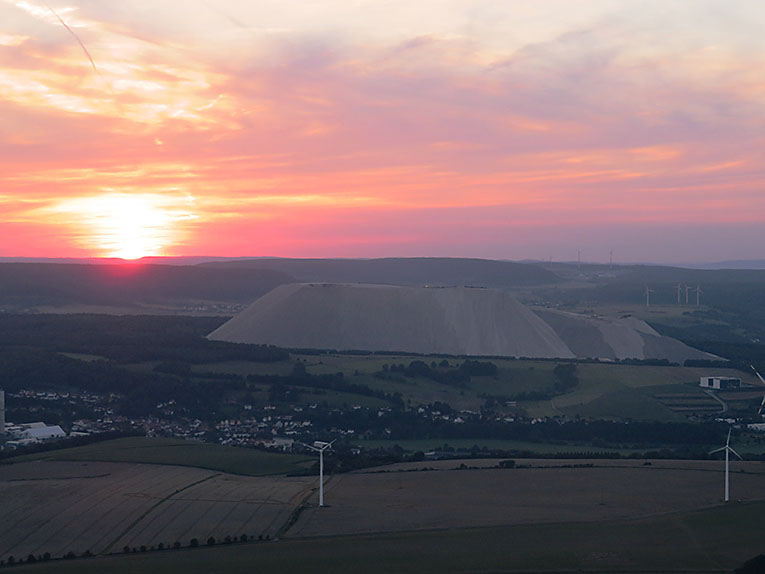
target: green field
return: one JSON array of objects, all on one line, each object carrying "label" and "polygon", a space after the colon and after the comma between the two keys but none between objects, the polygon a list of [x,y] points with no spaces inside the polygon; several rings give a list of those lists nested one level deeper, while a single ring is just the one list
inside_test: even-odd
[{"label": "green field", "polygon": [[[384,367],[407,366],[413,361],[420,360],[428,364],[448,361],[450,368],[455,370],[465,358],[432,356],[356,354],[295,354],[289,360],[266,362],[235,360],[189,365],[191,378],[198,384],[205,384],[207,373],[220,373],[240,376],[290,376],[299,360],[310,375],[343,373],[344,383],[360,385],[392,395],[399,394],[407,406],[444,402],[457,410],[481,411],[489,397],[497,398],[491,409],[503,415],[524,414],[534,417],[568,416],[573,417],[644,420],[679,422],[686,420],[692,411],[672,408],[654,395],[660,392],[667,394],[683,393],[697,400],[709,399],[698,386],[699,376],[714,374],[729,374],[740,377],[746,383],[759,384],[751,373],[713,369],[605,363],[577,363],[576,373],[579,383],[572,389],[562,394],[554,389],[559,381],[553,370],[560,362],[548,360],[481,359],[496,364],[498,371],[495,376],[473,376],[469,383],[447,384],[421,376],[407,376],[399,370],[384,372]],[[387,406],[388,402],[381,398],[291,384],[299,393],[298,404],[325,403],[331,408],[355,405],[371,408]],[[251,383],[248,391],[257,403],[269,403],[270,382]],[[158,364],[156,360],[125,365],[129,370],[150,374]],[[534,393],[551,396],[543,400],[530,400],[522,394]],[[732,403],[730,407],[745,412],[750,406],[746,403]],[[94,357],[68,353],[69,357],[90,360]],[[707,407],[700,415],[715,415],[715,409]],[[506,400],[516,400],[516,406],[506,406]],[[226,413],[235,418],[237,412]]]},{"label": "green field", "polygon": [[568,523],[446,530],[373,535],[281,540],[267,543],[240,544],[190,550],[167,551],[16,566],[14,573],[94,574],[108,571],[118,574],[157,572],[169,574],[277,572],[295,574],[322,572],[340,574],[375,573],[532,572],[629,572],[633,574],[655,572],[728,572],[763,551],[765,502],[722,506],[700,511],[640,520],[625,520],[594,523]]},{"label": "green field", "polygon": [[[573,417],[644,420],[679,422],[686,420],[688,413],[674,411],[655,396],[659,393],[682,393],[697,399],[708,398],[698,386],[699,376],[720,373],[721,369],[688,368],[677,366],[632,365],[605,363],[578,363],[576,370],[579,384],[569,392],[555,395],[551,400],[518,400],[515,407],[496,405],[494,409],[510,416],[521,411],[533,417],[543,417],[565,415]],[[444,358],[398,355],[359,355],[323,354],[319,355],[294,355],[294,359],[302,362],[311,375],[343,373],[345,381],[393,394],[400,393],[405,404],[414,405],[442,402],[457,410],[480,411],[488,396],[513,398],[521,393],[540,392],[553,392],[557,379],[553,371],[558,363],[554,361],[488,359],[498,367],[497,376],[473,376],[468,385],[448,385],[423,377],[408,377],[399,372],[388,372],[385,379],[374,375],[381,373],[385,365],[408,365],[412,360],[439,363]],[[294,364],[290,361],[264,364],[240,361],[208,364],[195,367],[195,371],[211,371],[245,375],[290,374]],[[324,390],[314,396],[311,389],[303,389],[301,402],[326,402],[332,407],[355,404],[373,408],[386,405],[379,399]],[[744,382],[756,384],[752,375],[735,371],[732,375],[741,377]],[[264,401],[268,385],[259,385],[253,391]],[[459,365],[464,359],[451,357],[446,359],[453,368]]]},{"label": "green field", "polygon": [[315,462],[314,457],[298,455],[271,453],[247,448],[238,448],[171,438],[130,437],[101,442],[79,447],[50,451],[7,459],[4,464],[37,460],[124,462],[188,466],[250,476],[260,476],[284,474],[301,471]]},{"label": "green field", "polygon": [[470,450],[475,446],[480,448],[526,452],[542,455],[597,453],[602,454],[628,455],[640,451],[628,449],[620,449],[546,443],[525,441],[494,439],[420,439],[418,440],[370,440],[356,441],[354,444],[360,447],[369,449],[378,448],[388,449],[397,445],[409,452],[443,450],[447,446],[456,450]]},{"label": "green field", "polygon": [[[719,373],[720,369],[689,368],[677,366],[632,365],[603,363],[578,363],[577,367],[578,385],[571,391],[543,401],[517,401],[517,407],[524,410],[531,416],[543,417],[561,415],[615,419],[652,420],[667,422],[679,422],[686,419],[685,415],[671,410],[653,395],[659,392],[679,392],[702,398],[706,396],[698,386],[699,376]],[[347,381],[361,384],[390,393],[400,393],[407,404],[426,404],[438,401],[447,403],[454,409],[479,411],[487,396],[512,396],[522,393],[551,390],[557,381],[553,371],[558,362],[552,361],[490,359],[499,369],[496,377],[474,376],[469,384],[463,387],[446,385],[420,377],[405,377],[399,373],[391,374],[388,380],[372,376],[386,364],[409,364],[412,360],[441,361],[440,357],[372,356],[321,355],[300,357],[308,365],[308,371],[313,374],[344,372]],[[753,376],[735,371],[733,375],[741,377],[744,382],[755,383]],[[448,361],[454,366],[462,360],[452,358]],[[512,408],[504,408],[508,415],[516,411]]]}]

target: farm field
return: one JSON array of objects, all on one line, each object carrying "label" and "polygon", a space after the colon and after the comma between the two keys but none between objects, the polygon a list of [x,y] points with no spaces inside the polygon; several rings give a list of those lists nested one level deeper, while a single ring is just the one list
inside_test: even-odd
[{"label": "farm field", "polygon": [[12,571],[25,574],[100,574],[107,571],[122,574],[161,572],[165,574],[203,574],[223,571],[234,574],[260,572],[306,574],[324,571],[339,574],[440,573],[491,572],[523,573],[538,572],[627,572],[631,574],[652,573],[726,573],[762,551],[764,503],[722,505],[706,510],[636,520],[510,526],[300,539],[287,539],[266,543],[243,544],[186,550],[157,552],[17,566]]},{"label": "farm field", "polygon": [[[556,396],[551,400],[519,400],[516,404],[531,416],[540,417],[562,415],[598,418],[624,418],[670,422],[684,421],[694,406],[707,414],[721,411],[720,405],[698,387],[699,377],[718,374],[727,369],[600,363],[578,363],[576,371],[579,384],[569,392]],[[499,368],[496,376],[474,376],[468,385],[446,385],[424,377],[407,377],[395,372],[385,379],[373,375],[382,371],[384,365],[408,365],[411,361],[440,362],[442,357],[394,355],[353,355],[335,354],[305,355],[295,354],[294,358],[301,361],[311,374],[330,374],[342,372],[346,381],[367,386],[391,394],[400,393],[405,403],[417,404],[448,403],[453,409],[479,411],[487,396],[512,397],[521,393],[549,391],[555,387],[556,379],[553,371],[558,361],[516,360],[487,358]],[[260,364],[241,361],[197,366],[200,371],[218,371],[235,374],[288,374],[292,363]],[[335,396],[330,392],[316,398],[335,404],[341,402],[374,406],[368,397]],[[745,384],[760,385],[753,374],[731,371],[722,373],[740,377]],[[447,361],[453,366],[459,365],[464,359],[449,357]],[[662,396],[668,394],[684,395],[685,402],[678,397],[668,400]],[[506,408],[508,415],[514,411]]]},{"label": "farm field", "polygon": [[409,452],[425,452],[442,450],[446,447],[458,450],[470,451],[474,446],[481,448],[534,453],[541,455],[558,455],[563,456],[567,453],[596,453],[622,455],[629,455],[635,452],[642,452],[646,449],[640,450],[609,448],[585,445],[561,444],[515,440],[493,439],[485,439],[433,438],[431,439],[390,440],[359,440],[352,443],[356,446],[367,449],[382,448],[388,449],[397,445]]},{"label": "farm field", "polygon": [[97,462],[72,462],[42,460],[0,466],[0,509],[4,518],[0,527],[0,561],[12,556],[41,555],[48,552],[55,558],[72,551],[79,555],[86,551],[96,554],[122,551],[123,547],[157,546],[161,543],[168,548],[177,541],[186,546],[193,537],[205,542],[210,535],[221,540],[225,537],[275,535],[296,507],[315,485],[314,477],[249,477],[226,474],[204,469],[175,466]]},{"label": "farm field", "polygon": [[[220,471],[235,474],[259,476],[299,472],[315,463],[314,457],[301,455],[276,454],[251,449],[222,446],[214,444],[171,438],[128,437],[77,447],[50,451],[17,457],[10,459],[9,463],[44,460],[51,461],[89,461],[124,462],[186,466]],[[1,472],[4,465],[0,465]]]},{"label": "farm field", "polygon": [[[527,468],[503,469],[459,469],[460,465],[479,466],[471,460],[453,461],[433,463],[427,461],[396,467],[390,472],[358,471],[333,477],[325,489],[325,508],[312,507],[305,510],[287,534],[291,537],[341,535],[389,531],[562,522],[581,522],[635,519],[675,512],[685,512],[720,504],[723,493],[723,464],[719,461],[654,461],[644,466],[643,461],[523,460],[516,461]],[[731,489],[733,499],[748,502],[765,500],[765,464],[758,462],[735,463]]]}]

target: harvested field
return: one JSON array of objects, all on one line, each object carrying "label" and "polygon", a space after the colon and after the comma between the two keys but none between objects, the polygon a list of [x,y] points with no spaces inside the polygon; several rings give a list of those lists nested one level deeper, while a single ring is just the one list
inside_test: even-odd
[{"label": "harvested field", "polygon": [[632,574],[703,573],[728,574],[745,560],[761,552],[763,533],[761,518],[765,503],[720,506],[702,511],[632,521],[569,523],[441,530],[325,538],[285,539],[274,543],[219,546],[191,550],[142,553],[18,566],[12,570],[21,574],[101,574],[105,572],[133,573],[160,572],[164,574],[207,574],[214,571],[232,574],[249,574],[253,572],[312,574],[318,571],[340,574],[398,574],[503,572],[507,573],[554,572],[627,573]]},{"label": "harvested field", "polygon": [[[426,462],[394,467],[386,472],[360,472],[332,477],[325,491],[327,507],[307,509],[289,532],[289,536],[331,535],[442,528],[633,519],[710,507],[721,503],[723,491],[723,464],[718,461],[654,461],[649,467],[640,461],[523,461],[523,465],[532,464],[532,468],[456,470],[461,461]],[[744,501],[765,500],[765,464],[748,462],[734,464],[731,480],[732,498]],[[464,461],[469,465],[481,466],[473,461]],[[427,467],[438,470],[416,470]]]},{"label": "harvested field", "polygon": [[0,512],[4,518],[0,527],[0,559],[47,553],[57,558],[71,551],[80,554],[87,550],[98,553],[122,551],[123,547],[171,545],[177,540],[186,545],[193,536],[204,542],[209,537],[274,535],[315,484],[314,478],[280,478],[234,476],[203,469],[173,466],[92,462],[68,462],[39,461],[0,466]]}]

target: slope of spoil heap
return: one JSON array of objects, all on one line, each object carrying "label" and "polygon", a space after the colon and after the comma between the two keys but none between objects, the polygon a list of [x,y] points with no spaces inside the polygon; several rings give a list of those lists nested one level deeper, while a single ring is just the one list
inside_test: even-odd
[{"label": "slope of spoil heap", "polygon": [[233,342],[271,344],[284,347],[348,350],[399,351],[425,353],[543,357],[574,357],[549,325],[510,295],[500,290],[466,288],[415,288],[377,285],[293,284],[278,287],[258,300],[211,334],[208,338]]},{"label": "slope of spoil heap", "polygon": [[594,318],[545,309],[532,309],[522,304],[506,291],[480,288],[418,288],[382,285],[309,283],[282,285],[267,294],[209,335],[210,339],[242,343],[269,344],[289,348],[384,351],[462,355],[547,358],[664,359],[679,363],[690,358],[715,358],[673,339],[661,336],[643,321],[632,317],[620,319]]},{"label": "slope of spoil heap", "polygon": [[555,310],[535,308],[534,312],[551,326],[577,358],[624,359],[665,359],[671,362],[682,364],[687,359],[720,360],[716,356],[690,347],[678,340],[661,335],[642,320],[631,316],[620,318],[593,317]]}]

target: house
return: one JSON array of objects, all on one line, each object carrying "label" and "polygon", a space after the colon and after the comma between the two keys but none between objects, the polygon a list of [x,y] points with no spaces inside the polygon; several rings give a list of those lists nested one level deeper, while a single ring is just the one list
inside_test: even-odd
[{"label": "house", "polygon": [[704,388],[721,390],[730,389],[738,389],[741,385],[741,379],[739,378],[719,376],[714,376],[710,377],[700,377],[700,387]]}]

